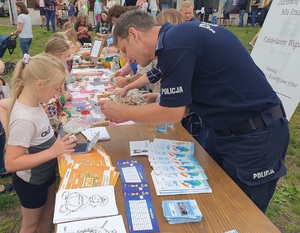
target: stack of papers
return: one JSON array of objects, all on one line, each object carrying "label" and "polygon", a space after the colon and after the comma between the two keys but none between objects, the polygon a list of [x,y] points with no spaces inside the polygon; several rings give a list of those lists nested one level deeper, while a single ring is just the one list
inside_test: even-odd
[{"label": "stack of papers", "polygon": [[119,176],[119,172],[117,172],[115,167],[112,166],[111,158],[106,153],[98,144],[90,152],[82,154],[73,154],[69,155],[65,154],[59,157],[58,158],[58,163],[59,171],[61,178],[59,189],[69,189],[80,188],[93,187],[115,185],[117,181]]},{"label": "stack of papers", "polygon": [[53,222],[54,224],[64,222],[88,219],[93,218],[107,216],[117,215],[118,211],[116,203],[115,195],[113,186],[104,186],[100,187],[95,187],[89,188],[75,189],[59,190],[56,195],[54,217]]},{"label": "stack of papers", "polygon": [[149,162],[153,169],[151,174],[157,195],[172,195],[183,194],[206,193],[211,193],[212,191],[207,181],[207,177],[203,169],[196,160],[194,156],[194,143],[190,142],[168,140],[162,139],[155,139],[151,147],[151,151],[148,156]]},{"label": "stack of papers", "polygon": [[163,212],[164,216],[169,223],[170,224],[186,223],[191,222],[200,222],[202,219],[202,214],[195,200],[172,200],[170,201],[163,201],[162,204]]},{"label": "stack of papers", "polygon": [[146,140],[142,141],[134,141],[130,142],[130,150],[131,156],[143,155],[147,155],[153,170],[151,174],[157,195],[172,195],[183,194],[206,193],[211,193],[212,191],[210,186],[207,181],[207,177],[203,169],[196,160],[194,156],[194,143],[192,142],[181,141],[162,139],[155,138],[152,143]]}]

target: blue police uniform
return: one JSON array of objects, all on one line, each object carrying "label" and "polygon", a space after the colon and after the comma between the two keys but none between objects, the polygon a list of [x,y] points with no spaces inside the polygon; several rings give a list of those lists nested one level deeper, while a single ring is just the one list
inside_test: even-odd
[{"label": "blue police uniform", "polygon": [[168,23],[161,27],[156,48],[156,55],[158,59],[158,64],[162,72],[160,106],[173,107],[186,106],[194,110],[210,127],[205,149],[253,201],[264,213],[275,190],[277,180],[287,172],[283,161],[285,156],[289,139],[288,123],[280,100],[266,79],[262,71],[258,68],[245,48],[234,34],[222,27],[202,22],[190,22],[173,26]]}]

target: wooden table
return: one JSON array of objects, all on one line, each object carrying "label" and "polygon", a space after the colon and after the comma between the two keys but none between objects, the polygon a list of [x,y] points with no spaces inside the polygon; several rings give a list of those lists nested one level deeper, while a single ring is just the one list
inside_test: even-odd
[{"label": "wooden table", "polygon": [[[208,177],[208,181],[212,189],[212,194],[195,194],[164,196],[157,196],[153,184],[150,174],[151,168],[146,155],[136,157],[140,162],[144,163],[147,180],[150,186],[152,199],[161,232],[166,233],[221,233],[234,229],[241,233],[247,233],[249,232],[258,233],[262,232],[267,233],[273,233],[280,232],[275,226],[256,206],[241,190],[193,138],[180,124],[176,124],[174,129],[170,129],[165,133],[160,133],[156,131],[155,126],[149,125],[136,124],[132,125],[107,127],[111,139],[108,141],[99,142],[106,152],[111,156],[114,166],[116,166],[116,160],[130,159],[129,141],[146,140],[153,141],[154,138],[162,138],[195,142],[195,156],[200,165],[203,167]],[[164,218],[161,205],[163,200],[178,200],[180,199],[196,199],[199,207],[203,215],[202,221],[198,223],[191,223],[170,225]],[[126,229],[128,229],[125,211],[125,207],[121,184],[121,179],[119,179],[115,187],[115,192],[118,209],[124,220]]]}]

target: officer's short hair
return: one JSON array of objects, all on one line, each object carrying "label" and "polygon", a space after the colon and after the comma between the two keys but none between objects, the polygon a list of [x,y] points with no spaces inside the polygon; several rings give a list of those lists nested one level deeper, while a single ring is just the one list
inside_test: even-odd
[{"label": "officer's short hair", "polygon": [[119,38],[123,39],[128,37],[128,29],[132,27],[138,30],[139,31],[146,32],[148,31],[155,26],[157,26],[157,23],[153,16],[150,13],[139,10],[134,10],[125,13],[121,15],[113,31],[114,43],[117,44],[118,37]]}]

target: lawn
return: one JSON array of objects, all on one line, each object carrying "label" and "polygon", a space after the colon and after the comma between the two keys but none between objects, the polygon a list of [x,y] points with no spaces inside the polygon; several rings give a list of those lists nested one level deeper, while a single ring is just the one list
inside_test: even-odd
[{"label": "lawn", "polygon": [[[300,171],[300,129],[300,108],[298,107],[290,121],[290,133],[291,137],[288,150],[285,161],[288,168],[288,174],[280,180],[274,196],[270,204],[266,214],[271,221],[284,233],[293,233],[300,232]],[[13,192],[11,193],[0,196],[0,232],[10,233],[18,232],[21,221],[20,209],[17,196]],[[41,28],[38,26],[33,26],[34,39],[30,50],[32,55],[42,52],[46,41],[54,34],[46,32],[45,28]],[[251,48],[248,43],[254,36],[257,32],[258,28],[245,27],[241,28],[233,26],[227,28],[230,30],[240,39],[249,52],[251,52]],[[6,52],[2,60],[6,62],[12,61],[17,62],[21,57],[21,51],[19,47],[17,47],[12,55]],[[10,34],[15,28],[15,26],[1,26],[1,34]],[[6,183],[10,182],[10,178],[5,178],[0,180],[0,183]],[[12,74],[8,74],[5,78],[9,79]],[[0,18],[0,26],[3,19],[4,18]]]}]

